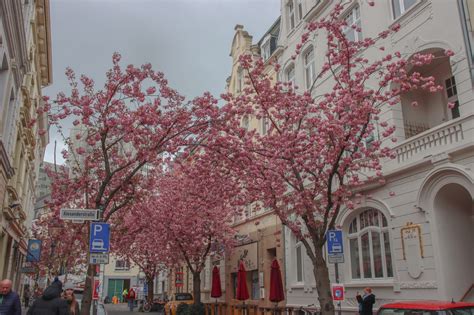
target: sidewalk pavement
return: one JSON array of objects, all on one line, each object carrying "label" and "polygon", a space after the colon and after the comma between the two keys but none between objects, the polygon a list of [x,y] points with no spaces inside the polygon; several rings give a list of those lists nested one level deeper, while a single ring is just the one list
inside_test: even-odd
[{"label": "sidewalk pavement", "polygon": [[117,315],[140,314],[138,311],[138,307],[135,307],[133,312],[130,312],[127,303],[120,303],[118,304],[105,304],[106,312],[107,310],[107,315]]}]

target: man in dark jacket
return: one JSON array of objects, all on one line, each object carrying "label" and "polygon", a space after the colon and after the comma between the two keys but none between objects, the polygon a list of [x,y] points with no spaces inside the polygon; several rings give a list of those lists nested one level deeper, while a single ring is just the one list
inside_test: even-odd
[{"label": "man in dark jacket", "polygon": [[375,296],[376,295],[372,294],[372,288],[368,287],[364,289],[364,295],[362,296],[359,294],[357,294],[356,298],[359,304],[359,313],[362,315],[372,315],[373,313],[373,306],[375,303]]},{"label": "man in dark jacket", "polygon": [[67,301],[61,298],[62,288],[62,284],[59,280],[55,280],[48,288],[46,288],[42,296],[34,301],[33,305],[29,309],[27,315],[68,315],[69,313]]},{"label": "man in dark jacket", "polygon": [[0,282],[0,315],[21,315],[21,304],[20,299],[17,293],[16,293],[11,290],[12,286],[12,281],[8,279],[5,279]]}]

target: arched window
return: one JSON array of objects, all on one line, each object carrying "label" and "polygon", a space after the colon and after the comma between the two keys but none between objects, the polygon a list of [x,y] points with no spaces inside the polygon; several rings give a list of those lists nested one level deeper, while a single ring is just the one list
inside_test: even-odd
[{"label": "arched window", "polygon": [[354,218],[350,224],[348,233],[352,279],[372,279],[389,278],[393,277],[393,270],[391,254],[391,247],[387,220],[383,214],[378,210],[373,208],[369,208],[362,212]]},{"label": "arched window", "polygon": [[304,65],[305,73],[306,89],[310,89],[312,85],[315,78],[315,62],[314,51],[313,47],[309,47],[304,54]]}]

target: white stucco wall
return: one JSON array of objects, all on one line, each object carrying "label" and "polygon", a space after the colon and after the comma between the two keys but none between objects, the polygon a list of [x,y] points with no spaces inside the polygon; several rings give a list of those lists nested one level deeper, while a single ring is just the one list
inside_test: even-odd
[{"label": "white stucco wall", "polygon": [[[368,49],[365,54],[369,60],[387,53],[399,51],[406,56],[429,49],[451,49],[457,54],[448,61],[432,67],[426,74],[435,76],[441,85],[451,72],[456,78],[461,117],[454,120],[446,107],[447,99],[444,91],[436,94],[414,93],[403,98],[404,106],[414,100],[419,101],[420,106],[402,108],[401,104],[382,109],[380,119],[396,125],[396,143],[389,142],[397,154],[397,159],[384,162],[387,184],[377,187],[367,187],[358,210],[341,212],[338,223],[347,234],[349,222],[363,209],[370,207],[376,208],[384,214],[388,222],[394,274],[390,279],[353,280],[351,276],[349,248],[349,240],[345,241],[345,263],[339,266],[341,282],[345,284],[347,300],[343,304],[343,310],[352,312],[357,310],[355,295],[367,286],[373,287],[379,305],[392,300],[411,299],[460,299],[470,283],[474,283],[473,267],[474,262],[472,242],[474,183],[474,108],[471,76],[466,54],[456,0],[420,0],[397,20],[393,20],[389,0],[377,1],[375,7],[369,7],[367,1],[355,1],[360,7],[363,36],[372,36],[396,23],[401,23],[401,29],[397,34],[388,37],[382,45],[386,48],[385,52]],[[285,235],[285,254],[287,286],[287,304],[291,306],[306,306],[318,302],[311,261],[305,255],[304,262],[304,282],[296,283],[295,249],[296,241],[287,229]],[[284,79],[283,71],[293,62],[291,58],[304,30],[305,20],[298,23],[294,30],[289,31],[286,7],[288,0],[281,0],[282,21],[279,45],[283,46],[284,50],[279,61],[283,68],[280,78]],[[407,247],[404,252],[413,255],[404,259],[401,230],[408,222],[420,226],[423,256],[417,258]],[[332,4],[328,1],[302,0],[304,16],[318,19],[328,13]],[[432,129],[409,139],[405,139],[404,122],[408,116],[410,120],[426,120]],[[316,34],[302,50],[312,44],[315,48],[317,70],[324,60],[324,34]],[[294,61],[296,69],[296,85],[304,88],[304,73],[302,55]],[[316,88],[318,94],[333,86],[329,80],[322,80]],[[445,184],[456,182],[461,186],[450,186],[438,194]],[[330,271],[334,282],[334,269],[331,264]],[[420,271],[419,277],[415,277],[416,273],[409,269]],[[390,197],[390,192],[394,192],[396,196]]]}]

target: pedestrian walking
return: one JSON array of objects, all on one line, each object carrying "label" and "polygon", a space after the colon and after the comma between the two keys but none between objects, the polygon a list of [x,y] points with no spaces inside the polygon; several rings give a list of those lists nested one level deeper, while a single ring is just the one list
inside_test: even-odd
[{"label": "pedestrian walking", "polygon": [[136,298],[136,294],[132,287],[128,292],[127,299],[129,308],[131,312],[133,312],[134,304]]},{"label": "pedestrian walking", "polygon": [[27,308],[29,306],[29,302],[31,297],[31,292],[29,286],[26,286],[26,287],[23,294],[24,303],[24,307]]},{"label": "pedestrian walking", "polygon": [[362,297],[359,293],[357,293],[356,298],[359,304],[359,314],[362,315],[372,315],[373,313],[373,306],[375,303],[375,296],[372,292],[372,290],[369,286],[364,289],[364,293]]},{"label": "pedestrian walking", "polygon": [[70,283],[66,283],[65,288],[64,294],[64,298],[68,304],[69,308],[69,314],[72,315],[80,315],[80,311],[79,304],[76,299],[74,293],[74,286]]},{"label": "pedestrian walking", "polygon": [[0,282],[0,315],[21,315],[21,303],[19,295],[15,292],[12,291],[12,281],[8,279],[5,279]]},{"label": "pedestrian walking", "polygon": [[45,289],[41,297],[37,298],[29,309],[26,315],[68,315],[69,313],[68,303],[63,299],[61,298],[62,288],[62,283],[56,278],[49,287]]}]

